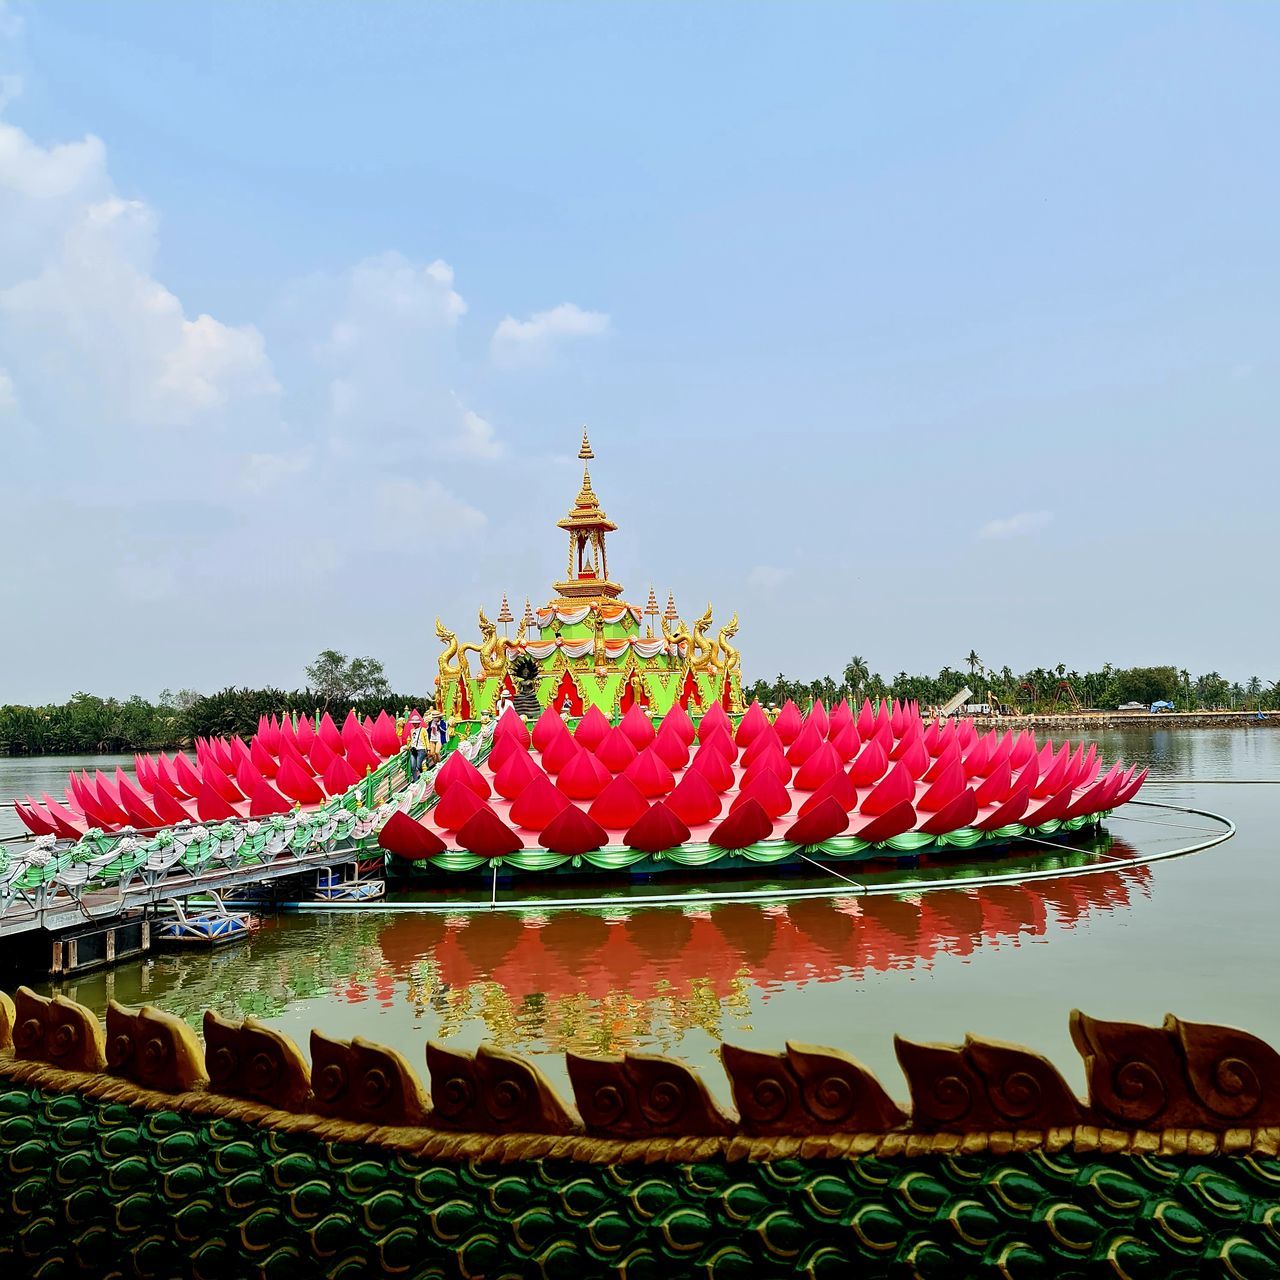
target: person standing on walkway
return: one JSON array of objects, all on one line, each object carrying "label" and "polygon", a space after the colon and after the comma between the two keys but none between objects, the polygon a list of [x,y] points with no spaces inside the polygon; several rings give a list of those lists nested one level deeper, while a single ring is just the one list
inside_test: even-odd
[{"label": "person standing on walkway", "polygon": [[418,713],[414,712],[407,721],[408,744],[410,749],[411,781],[416,783],[429,753],[430,743],[428,728]]},{"label": "person standing on walkway", "polygon": [[439,763],[449,736],[449,728],[447,718],[438,710],[433,713],[428,729],[428,743],[432,767]]}]

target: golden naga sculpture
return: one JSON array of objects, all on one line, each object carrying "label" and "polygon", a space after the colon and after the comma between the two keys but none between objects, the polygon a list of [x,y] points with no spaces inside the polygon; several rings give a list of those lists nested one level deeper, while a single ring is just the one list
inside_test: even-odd
[{"label": "golden naga sculpture", "polygon": [[522,618],[514,641],[498,636],[496,626],[480,607],[477,620],[483,641],[479,647],[463,645],[463,649],[470,648],[477,652],[483,673],[487,676],[503,676],[507,668],[509,653],[512,648],[522,647],[525,641],[527,629],[527,622]]},{"label": "golden naga sculpture", "polygon": [[686,660],[690,669],[696,671],[702,670],[714,664],[716,641],[708,639],[705,633],[710,628],[712,621],[712,607],[709,603],[705,612],[695,623],[691,634],[681,619],[677,619],[679,626],[675,631],[670,631],[665,617],[662,623],[664,639],[671,643],[681,643],[685,645]]},{"label": "golden naga sculpture", "polygon": [[730,642],[737,632],[739,624],[736,610],[728,623],[720,629],[714,644],[712,663],[727,675],[740,670],[741,664],[740,652]]},{"label": "golden naga sculpture", "polygon": [[469,643],[459,644],[456,633],[444,628],[439,617],[436,618],[436,636],[445,645],[445,649],[438,659],[439,675],[441,682],[469,675],[469,667],[465,654],[469,651],[480,653],[480,647]]}]

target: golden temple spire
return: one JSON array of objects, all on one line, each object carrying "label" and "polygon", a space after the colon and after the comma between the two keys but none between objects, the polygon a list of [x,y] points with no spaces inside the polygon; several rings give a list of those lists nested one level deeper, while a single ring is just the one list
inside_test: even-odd
[{"label": "golden temple spire", "polygon": [[586,460],[593,459],[594,455],[589,440],[587,427],[584,424],[583,429],[582,441],[578,456],[581,459]]},{"label": "golden temple spire", "polygon": [[679,615],[675,604],[673,592],[669,592],[668,600],[665,611],[663,615],[669,621],[678,619]]},{"label": "golden temple spire", "polygon": [[568,577],[556,584],[561,599],[582,600],[616,600],[623,589],[609,579],[605,541],[606,534],[617,527],[605,514],[593,489],[588,463],[594,456],[585,425],[578,457],[584,461],[582,484],[572,509],[557,525],[569,533]]}]

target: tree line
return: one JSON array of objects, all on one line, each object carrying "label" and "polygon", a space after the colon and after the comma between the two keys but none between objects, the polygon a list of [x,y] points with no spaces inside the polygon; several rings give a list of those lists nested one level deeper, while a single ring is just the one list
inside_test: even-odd
[{"label": "tree line", "polygon": [[773,680],[759,679],[743,690],[747,699],[777,705],[789,698],[801,705],[818,698],[829,704],[840,699],[887,698],[918,701],[923,707],[942,706],[967,687],[972,691],[971,703],[999,703],[1005,711],[1027,714],[1050,714],[1092,709],[1113,710],[1128,703],[1171,702],[1177,710],[1280,710],[1280,681],[1267,681],[1256,675],[1243,682],[1229,680],[1216,670],[1193,677],[1189,670],[1171,665],[1119,668],[1106,663],[1100,670],[1082,673],[1061,663],[1049,668],[1038,666],[1017,674],[1007,665],[998,669],[987,666],[974,650],[957,667],[945,666],[934,676],[901,671],[889,679],[871,671],[863,656],[851,657],[838,678],[831,676],[799,681],[780,674]]},{"label": "tree line", "polygon": [[136,695],[127,699],[103,698],[80,692],[64,703],[38,706],[0,705],[0,755],[14,756],[142,752],[185,747],[197,737],[237,734],[247,739],[257,730],[260,717],[290,713],[314,715],[329,711],[340,720],[352,706],[360,716],[376,716],[382,709],[397,715],[406,707],[425,706],[427,695],[392,693],[381,663],[368,657],[350,659],[336,650],[324,650],[306,670],[308,686],[290,691],[276,688],[249,689],[231,686],[208,696],[191,690],[165,691],[153,702]]}]

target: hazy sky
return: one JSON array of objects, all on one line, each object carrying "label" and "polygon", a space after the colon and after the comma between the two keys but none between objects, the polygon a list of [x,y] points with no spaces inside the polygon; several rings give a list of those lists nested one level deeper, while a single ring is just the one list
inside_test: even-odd
[{"label": "hazy sky", "polygon": [[7,607],[0,623],[0,702],[241,683],[294,685],[322,646],[383,657],[396,688],[426,689],[435,670],[434,616],[473,636],[476,606],[546,601],[566,555],[556,521],[577,491],[579,427],[591,426],[597,493],[618,524],[609,565],[634,600],[673,589],[684,613],[740,611],[745,676],[837,672],[854,652],[885,673],[958,665],[972,646],[993,666],[1160,662],[1280,679],[1276,579],[1280,299],[1280,6],[1273,4],[759,5],[29,4],[0,1],[0,519]]}]

